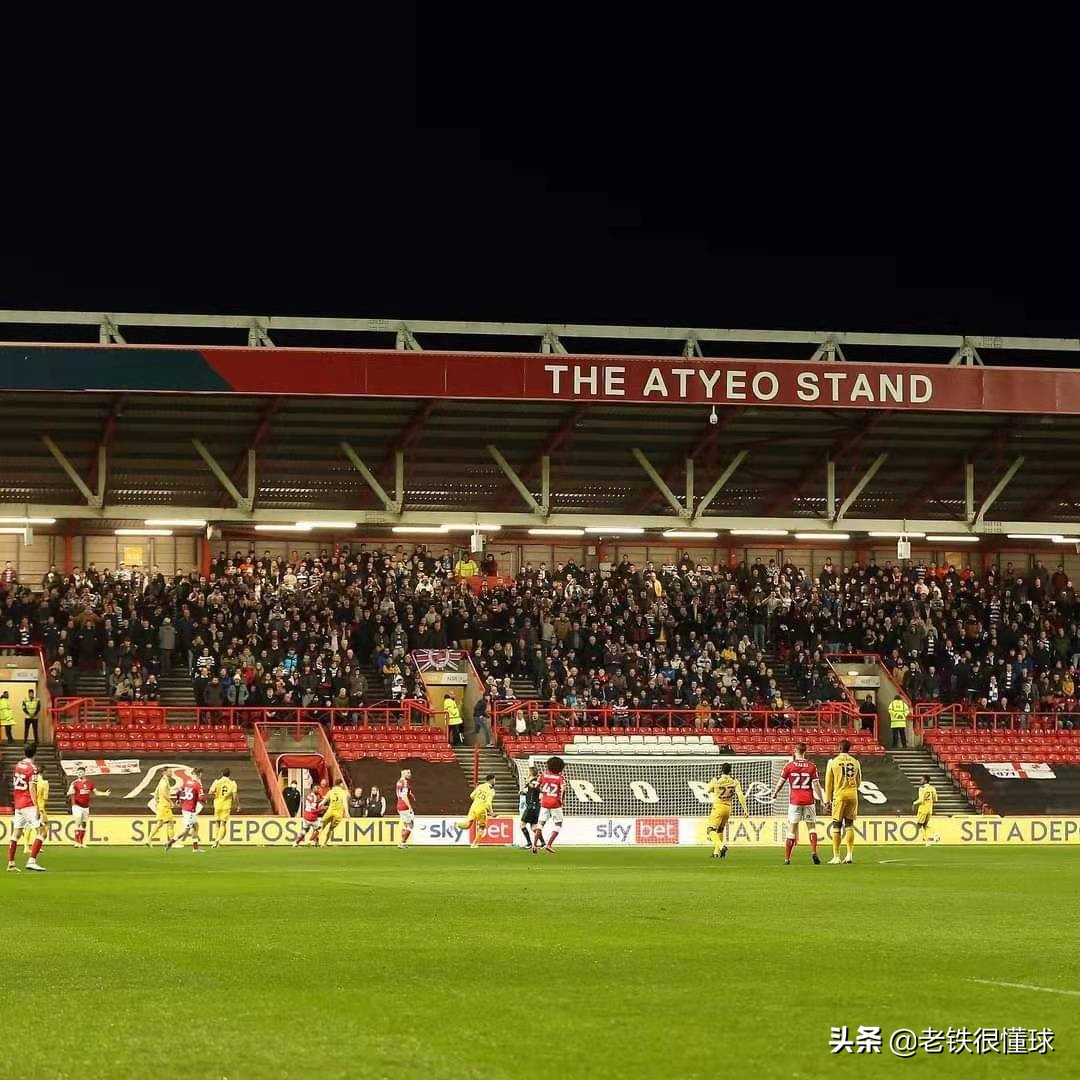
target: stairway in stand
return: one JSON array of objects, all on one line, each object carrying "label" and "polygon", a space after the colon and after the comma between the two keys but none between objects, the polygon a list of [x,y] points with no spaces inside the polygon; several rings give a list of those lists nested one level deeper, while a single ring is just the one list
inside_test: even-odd
[{"label": "stairway in stand", "polygon": [[514,694],[518,699],[526,701],[538,699],[539,695],[537,684],[530,678],[526,676],[511,677],[511,684]]},{"label": "stairway in stand", "polygon": [[[516,769],[510,764],[504,754],[494,746],[479,748],[479,776],[481,780],[489,773],[495,773],[494,783],[496,791],[494,810],[497,815],[518,817],[519,789]],[[473,785],[474,767],[474,748],[466,746],[457,746],[453,749],[471,790]]]},{"label": "stairway in stand", "polygon": [[921,748],[888,750],[887,754],[896,765],[899,770],[913,785],[912,797],[914,801],[915,791],[922,783],[922,777],[928,774],[932,784],[938,793],[937,811],[946,814],[964,814],[974,812],[974,807],[954,783],[950,776],[934,759],[928,750]]},{"label": "stairway in stand", "polygon": [[778,688],[785,702],[790,706],[797,709],[805,709],[810,707],[809,700],[798,690],[793,678],[787,673],[787,663],[772,646],[767,646],[763,651],[767,667],[772,670]]},{"label": "stairway in stand", "polygon": [[[47,780],[50,786],[46,809],[50,815],[64,814],[68,812],[66,793],[69,783],[62,771],[58,754],[52,746],[40,746],[37,751],[34,759],[39,771]],[[15,766],[24,756],[24,748],[22,743],[11,743],[0,743],[0,762],[5,779],[9,786]],[[6,802],[10,795],[10,791],[5,791],[1,798]]]}]

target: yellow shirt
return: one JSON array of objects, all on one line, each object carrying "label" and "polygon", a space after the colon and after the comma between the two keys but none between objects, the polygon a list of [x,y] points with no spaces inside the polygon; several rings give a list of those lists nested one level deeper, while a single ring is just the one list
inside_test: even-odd
[{"label": "yellow shirt", "polygon": [[825,796],[826,801],[831,801],[834,797],[851,796],[857,796],[861,779],[861,766],[858,760],[850,754],[840,753],[828,763],[826,775]]},{"label": "yellow shirt", "polygon": [[930,783],[919,787],[917,795],[916,805],[918,810],[932,813],[935,807],[938,796],[935,788]]},{"label": "yellow shirt", "polygon": [[493,804],[495,793],[493,786],[489,783],[485,782],[477,786],[472,792],[470,797],[472,801],[470,811],[478,811],[489,812]]},{"label": "yellow shirt", "polygon": [[455,699],[450,698],[444,701],[444,709],[446,713],[448,726],[454,726],[462,724],[462,719],[459,707]]},{"label": "yellow shirt", "polygon": [[41,814],[45,813],[50,786],[48,781],[43,775],[39,774],[36,781],[36,786],[34,796],[36,806]]},{"label": "yellow shirt", "polygon": [[747,803],[739,780],[729,775],[723,775],[709,781],[706,791],[712,798],[714,808],[724,804],[731,807],[736,796],[744,812],[747,810]]},{"label": "yellow shirt", "polygon": [[324,800],[326,804],[326,811],[327,815],[345,817],[347,802],[347,793],[346,789],[336,787],[331,788]]},{"label": "yellow shirt", "polygon": [[479,567],[471,558],[467,560],[460,560],[457,564],[455,570],[456,576],[467,579],[476,576],[479,571]]},{"label": "yellow shirt", "polygon": [[238,791],[238,787],[235,781],[230,778],[218,777],[211,786],[209,793],[214,799],[215,807],[221,807],[232,804]]},{"label": "yellow shirt", "polygon": [[156,807],[158,811],[171,808],[172,802],[172,790],[169,778],[163,775],[159,781],[154,793]]}]

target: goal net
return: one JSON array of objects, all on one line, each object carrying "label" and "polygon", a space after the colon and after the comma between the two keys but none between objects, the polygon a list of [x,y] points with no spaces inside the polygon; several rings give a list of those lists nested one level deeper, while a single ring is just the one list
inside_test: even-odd
[{"label": "goal net", "polygon": [[[767,817],[786,812],[786,797],[782,794],[775,807],[769,795],[789,757],[779,756],[697,757],[601,756],[564,754],[566,783],[564,804],[567,814],[629,817],[644,816],[692,817],[700,815],[712,805],[706,790],[709,780],[719,776],[722,763],[731,763],[733,776],[740,781],[748,803],[747,816]],[[515,759],[520,785],[524,785],[530,764],[543,770],[547,756]],[[732,815],[744,816],[736,799]]]}]

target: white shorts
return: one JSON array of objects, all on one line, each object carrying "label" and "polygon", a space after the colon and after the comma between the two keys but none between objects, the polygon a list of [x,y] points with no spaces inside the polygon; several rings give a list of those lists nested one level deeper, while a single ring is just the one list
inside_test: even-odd
[{"label": "white shorts", "polygon": [[816,825],[816,807],[814,803],[802,805],[789,805],[788,810],[788,820],[790,824],[796,824],[803,822],[809,825]]},{"label": "white shorts", "polygon": [[312,830],[318,831],[321,827],[323,819],[321,817],[314,821],[301,818],[301,831],[306,832]]},{"label": "white shorts", "polygon": [[15,809],[13,821],[13,833],[17,833],[22,830],[35,830],[41,827],[41,821],[38,809],[33,806]]},{"label": "white shorts", "polygon": [[550,808],[545,807],[541,808],[538,825],[542,827],[550,821],[561,827],[563,823],[563,809],[559,807]]},{"label": "white shorts", "polygon": [[76,805],[71,805],[71,815],[74,821],[80,824],[84,824],[88,821],[90,813],[89,807],[83,807]]},{"label": "white shorts", "polygon": [[405,810],[397,812],[399,819],[402,825],[408,828],[413,828],[415,818],[413,812]]},{"label": "white shorts", "polygon": [[199,811],[188,811],[184,810],[182,814],[183,825],[185,830],[197,826]]}]

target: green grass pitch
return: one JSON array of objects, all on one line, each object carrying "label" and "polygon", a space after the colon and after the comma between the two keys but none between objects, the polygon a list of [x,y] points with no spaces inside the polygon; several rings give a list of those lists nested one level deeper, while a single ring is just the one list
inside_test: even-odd
[{"label": "green grass pitch", "polygon": [[[724,863],[708,859],[706,849],[565,849],[550,858],[507,849],[222,849],[199,856],[183,851],[45,849],[46,875],[9,874],[0,879],[9,1025],[2,1074],[42,1077],[363,1078],[793,1077],[927,1075],[933,1070],[955,1077],[1076,1076],[1080,1071],[1080,857],[1066,848],[863,848],[855,866],[811,866],[803,846],[790,868],[774,850],[734,850]],[[827,1048],[831,1026],[898,1028],[1051,1027],[1056,1052],[1043,1056],[832,1056]],[[980,983],[976,979],[1048,988],[1061,993]]]}]

